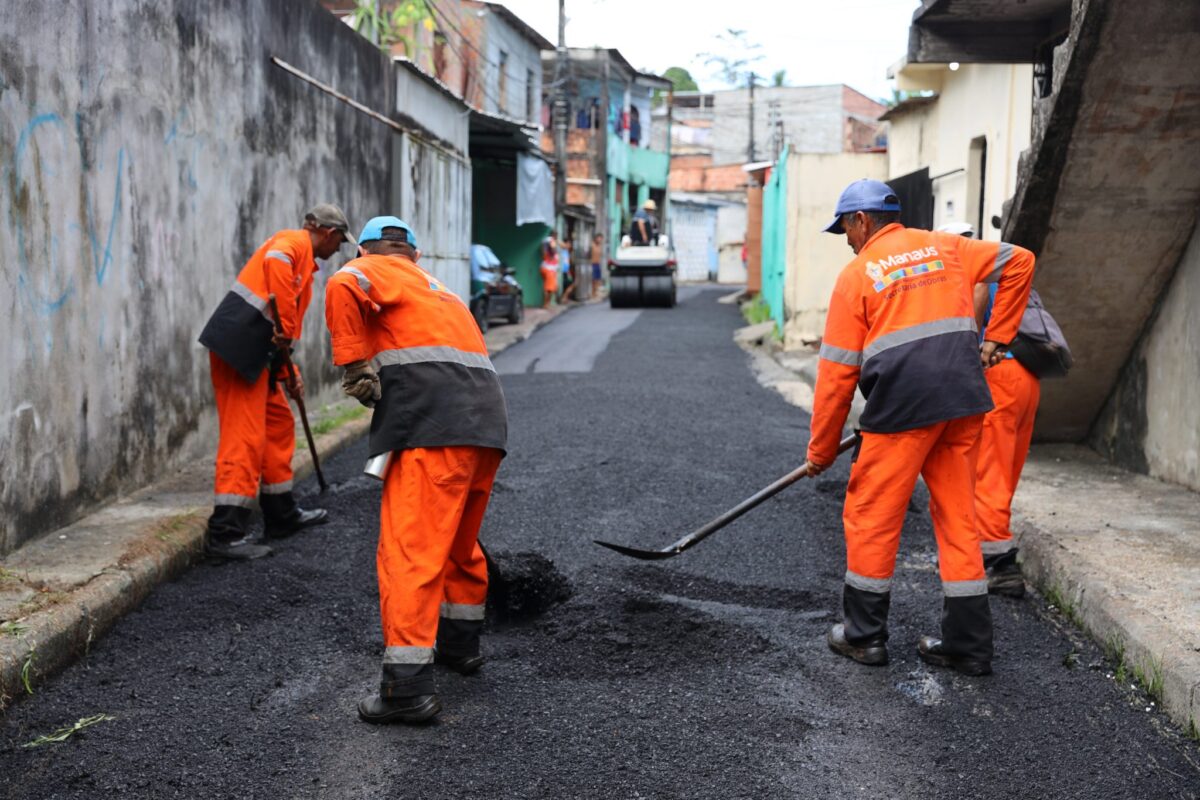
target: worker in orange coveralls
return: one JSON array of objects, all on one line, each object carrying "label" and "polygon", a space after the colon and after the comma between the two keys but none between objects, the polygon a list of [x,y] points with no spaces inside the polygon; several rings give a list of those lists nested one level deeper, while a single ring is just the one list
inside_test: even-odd
[{"label": "worker in orange coveralls", "polygon": [[[984,372],[995,407],[984,417],[976,476],[975,493],[976,511],[983,558],[990,593],[1019,598],[1024,596],[1025,588],[1010,525],[1012,502],[1030,446],[1040,395],[1040,379],[1008,352],[1003,360]],[[980,329],[984,330],[991,316],[996,284],[978,284],[974,291],[976,320]],[[938,229],[972,238],[975,230],[967,223],[948,223]]]},{"label": "worker in orange coveralls", "polygon": [[[294,398],[303,397],[303,382],[297,370],[295,382],[285,377],[279,351],[291,348],[301,334],[303,317],[311,299],[313,277],[318,267],[314,258],[329,259],[345,241],[354,244],[344,212],[334,205],[320,204],[307,212],[302,230],[283,230],[268,238],[250,258],[204,328],[199,341],[208,348],[220,426],[216,465],[214,510],[208,523],[205,545],[208,555],[225,559],[251,559],[271,554],[271,547],[254,541],[247,530],[256,495],[263,513],[265,538],[279,538],[327,521],[324,509],[301,510],[292,493],[291,461],[295,444],[293,415],[282,390]],[[276,333],[268,298],[275,294],[282,330]]]},{"label": "worker in orange coveralls", "polygon": [[[924,661],[971,675],[990,674],[993,651],[992,623],[974,508],[975,471],[983,414],[993,407],[982,368],[999,362],[1018,327],[1033,276],[1034,255],[1020,247],[903,227],[899,222],[900,203],[892,189],[882,182],[864,179],[851,184],[842,194],[827,232],[844,233],[857,256],[841,271],[832,294],[819,361],[807,462],[811,474],[818,474],[833,462],[857,385],[867,400],[859,422],[863,434],[850,475],[843,515],[847,554],[842,623],[832,626],[826,639],[832,651],[867,665],[887,664],[887,619],[895,560],[907,508],[918,474],[927,482],[944,596],[941,637],[922,636],[917,651]],[[980,346],[974,317],[973,288],[978,282],[999,282],[991,321]]]},{"label": "worker in orange coveralls", "polygon": [[385,651],[379,692],[360,701],[357,712],[365,722],[425,722],[441,710],[431,667],[435,661],[465,676],[483,666],[480,645],[488,581],[486,561],[477,537],[506,445],[507,415],[502,389],[481,334],[467,306],[442,283],[418,266],[420,251],[410,226],[394,216],[370,219],[359,237],[361,255],[332,276],[326,288],[326,317],[332,336],[334,364],[344,367],[344,391],[374,409],[369,444],[371,459],[386,456],[377,563]]}]

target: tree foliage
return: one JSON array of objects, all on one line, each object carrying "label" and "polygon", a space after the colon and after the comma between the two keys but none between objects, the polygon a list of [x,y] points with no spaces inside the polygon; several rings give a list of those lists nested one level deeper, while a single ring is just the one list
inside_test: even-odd
[{"label": "tree foliage", "polygon": [[730,28],[715,37],[716,41],[714,50],[699,54],[705,65],[714,70],[714,78],[731,87],[739,87],[747,83],[754,74],[754,65],[764,58],[761,44],[750,41],[745,30]]},{"label": "tree foliage", "polygon": [[432,14],[425,0],[385,0],[379,3],[380,11],[376,13],[376,0],[356,0],[356,6],[351,15],[351,27],[362,35],[375,39],[381,50],[390,51],[393,44],[403,44],[405,55],[411,59],[415,58],[419,37],[418,32],[421,27],[433,32],[435,25]]},{"label": "tree foliage", "polygon": [[686,68],[673,66],[669,68],[664,72],[662,77],[670,81],[673,85],[675,91],[699,91],[699,86]]}]

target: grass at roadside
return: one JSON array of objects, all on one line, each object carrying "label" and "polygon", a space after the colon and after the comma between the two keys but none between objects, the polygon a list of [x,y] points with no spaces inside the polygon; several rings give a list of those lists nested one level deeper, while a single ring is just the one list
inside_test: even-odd
[{"label": "grass at roadside", "polygon": [[[343,409],[334,414],[323,417],[310,426],[314,437],[328,433],[351,421],[364,417],[369,409],[360,405],[355,405]],[[307,449],[307,444],[302,437],[297,437],[297,449]],[[329,407],[322,408],[323,415]]]}]

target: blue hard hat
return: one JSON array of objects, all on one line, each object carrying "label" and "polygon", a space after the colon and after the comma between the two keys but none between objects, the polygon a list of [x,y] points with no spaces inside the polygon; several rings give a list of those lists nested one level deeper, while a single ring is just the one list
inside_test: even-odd
[{"label": "blue hard hat", "polygon": [[822,230],[826,232],[840,234],[844,232],[841,220],[843,214],[859,211],[901,211],[901,205],[895,191],[884,182],[871,179],[861,179],[852,183],[842,192],[837,204],[833,221]]},{"label": "blue hard hat", "polygon": [[417,243],[413,231],[407,223],[395,216],[381,216],[370,219],[365,225],[358,238],[359,243],[384,239],[383,232],[385,228],[396,228],[404,230],[407,243],[417,249]]}]

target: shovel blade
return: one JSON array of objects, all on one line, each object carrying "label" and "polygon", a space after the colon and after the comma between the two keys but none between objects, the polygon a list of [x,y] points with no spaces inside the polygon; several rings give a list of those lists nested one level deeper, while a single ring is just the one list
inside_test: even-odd
[{"label": "shovel blade", "polygon": [[673,557],[679,554],[680,551],[670,548],[666,550],[648,550],[630,547],[602,541],[598,540],[593,540],[595,544],[605,547],[625,556],[643,560],[661,560]]}]

